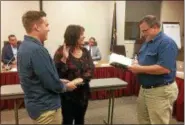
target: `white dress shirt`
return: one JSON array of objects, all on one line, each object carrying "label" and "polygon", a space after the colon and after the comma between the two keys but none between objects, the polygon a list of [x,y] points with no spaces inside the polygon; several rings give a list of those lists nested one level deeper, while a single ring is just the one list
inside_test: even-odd
[{"label": "white dress shirt", "polygon": [[13,54],[16,59],[17,55],[17,47],[13,47],[11,44],[11,46],[13,53]]}]

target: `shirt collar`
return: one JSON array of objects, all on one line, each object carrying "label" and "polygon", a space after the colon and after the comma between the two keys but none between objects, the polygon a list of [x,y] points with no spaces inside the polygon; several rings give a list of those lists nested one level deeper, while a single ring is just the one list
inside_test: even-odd
[{"label": "shirt collar", "polygon": [[151,42],[146,42],[149,44],[154,42],[162,35],[162,31],[161,31],[151,40],[149,41]]},{"label": "shirt collar", "polygon": [[160,31],[151,41],[151,42],[155,42],[162,34],[162,31]]},{"label": "shirt collar", "polygon": [[28,41],[32,41],[38,44],[43,46],[43,44],[37,39],[31,36],[25,35],[24,38],[24,40]]},{"label": "shirt collar", "polygon": [[12,49],[17,49],[17,47],[15,47],[10,44],[10,45]]}]

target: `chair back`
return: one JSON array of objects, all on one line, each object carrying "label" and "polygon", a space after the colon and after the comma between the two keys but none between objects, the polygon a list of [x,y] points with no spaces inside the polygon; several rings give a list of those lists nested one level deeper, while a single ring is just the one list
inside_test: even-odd
[{"label": "chair back", "polygon": [[126,56],[126,52],[125,47],[124,45],[117,45],[113,46],[113,51],[114,53]]}]

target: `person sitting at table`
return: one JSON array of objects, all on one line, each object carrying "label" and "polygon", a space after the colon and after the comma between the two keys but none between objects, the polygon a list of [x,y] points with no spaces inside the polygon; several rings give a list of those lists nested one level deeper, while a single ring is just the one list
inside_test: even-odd
[{"label": "person sitting at table", "polygon": [[101,54],[99,49],[97,45],[96,39],[94,37],[90,37],[90,38],[87,45],[84,45],[84,47],[88,49],[90,51],[91,57],[92,57],[93,61],[97,61],[101,60]]},{"label": "person sitting at table", "polygon": [[19,47],[21,43],[22,42],[18,42],[16,36],[12,34],[8,36],[8,40],[10,40],[6,43],[5,44],[2,50],[2,62],[5,64],[11,64],[16,65],[17,61],[17,50]]},{"label": "person sitting at table", "polygon": [[73,80],[77,78],[82,78],[83,80],[83,84],[78,86],[76,90],[69,92],[62,93],[61,96],[62,111],[63,119],[63,124],[73,124],[73,120],[74,120],[74,124],[84,124],[84,119],[88,104],[88,101],[90,92],[90,88],[89,83],[93,75],[94,65],[91,57],[90,54],[87,49],[82,46],[84,41],[84,29],[82,26],[76,25],[69,25],[66,30],[64,36],[64,45],[59,47],[55,53],[54,57],[54,61],[60,78],[69,80]]}]

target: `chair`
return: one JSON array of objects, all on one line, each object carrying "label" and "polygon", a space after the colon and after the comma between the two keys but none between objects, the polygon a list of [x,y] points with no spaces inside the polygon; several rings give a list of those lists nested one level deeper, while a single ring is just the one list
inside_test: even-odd
[{"label": "chair", "polygon": [[126,56],[126,52],[125,47],[124,45],[117,45],[113,46],[113,51],[114,53]]},{"label": "chair", "polygon": [[146,38],[142,37],[138,39],[136,39],[136,41],[134,45],[134,50],[133,57],[134,57],[136,53],[138,56],[139,52],[139,51],[142,45],[145,41],[145,39]]},{"label": "chair", "polygon": [[[9,41],[4,41],[4,46],[8,44],[10,44]],[[20,39],[18,42],[17,40],[17,44],[21,44],[21,43]]]},{"label": "chair", "polygon": [[9,41],[4,41],[4,46],[10,43],[9,42]]}]

